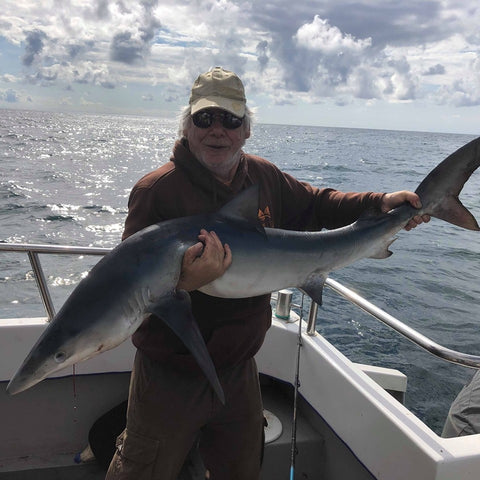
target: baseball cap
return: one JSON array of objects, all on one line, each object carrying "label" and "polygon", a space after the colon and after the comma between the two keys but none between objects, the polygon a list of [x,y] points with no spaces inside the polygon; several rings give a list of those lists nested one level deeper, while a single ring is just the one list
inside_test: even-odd
[{"label": "baseball cap", "polygon": [[216,67],[211,70],[198,76],[193,85],[190,98],[191,115],[203,109],[213,107],[220,108],[240,117],[244,117],[246,106],[246,101],[244,87],[239,77],[234,73],[220,67]]}]

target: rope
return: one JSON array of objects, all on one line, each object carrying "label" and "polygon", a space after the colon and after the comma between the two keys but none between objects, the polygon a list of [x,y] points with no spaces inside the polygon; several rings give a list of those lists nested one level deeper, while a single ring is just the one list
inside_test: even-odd
[{"label": "rope", "polygon": [[302,325],[304,302],[304,294],[302,293],[300,309],[299,328],[297,338],[297,348],[296,369],[295,373],[294,396],[293,414],[292,423],[291,453],[290,474],[290,480],[294,480],[295,474],[295,460],[298,453],[296,440],[297,422],[297,413],[298,391],[300,384],[299,374],[300,362],[300,356],[302,344],[302,330],[301,332]]}]

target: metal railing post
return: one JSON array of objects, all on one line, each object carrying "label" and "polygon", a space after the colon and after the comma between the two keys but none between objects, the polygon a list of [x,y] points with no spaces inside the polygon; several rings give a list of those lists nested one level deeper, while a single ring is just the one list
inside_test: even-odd
[{"label": "metal railing post", "polygon": [[317,334],[316,329],[316,323],[318,308],[318,304],[312,300],[311,301],[309,311],[308,321],[307,328],[307,334],[310,336],[314,336]]},{"label": "metal railing post", "polygon": [[43,270],[37,253],[32,251],[27,251],[28,255],[34,274],[35,279],[40,293],[41,298],[48,316],[48,320],[50,321],[54,318],[55,314],[55,310],[50,294]]}]

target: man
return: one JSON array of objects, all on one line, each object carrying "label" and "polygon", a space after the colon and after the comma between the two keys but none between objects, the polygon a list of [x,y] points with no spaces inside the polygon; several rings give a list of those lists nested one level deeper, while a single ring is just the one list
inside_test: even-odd
[{"label": "man", "polygon": [[[184,254],[181,276],[177,288],[189,291],[192,299],[192,309],[218,373],[226,398],[225,406],[221,404],[204,376],[179,339],[157,318],[149,317],[133,336],[133,342],[138,349],[132,374],[126,429],[118,440],[118,447],[106,479],[152,479],[175,480],[192,445],[199,440],[199,449],[210,477],[215,480],[253,480],[259,477],[262,446],[263,416],[257,369],[253,357],[261,346],[271,322],[270,295],[241,299],[221,299],[202,294],[197,289],[222,275],[236,256],[214,232],[201,230],[198,242]],[[217,67],[198,77],[193,86],[189,103],[183,114],[180,131],[181,139],[175,144],[171,161],[143,177],[132,190],[125,227],[124,238],[151,224],[178,217],[216,211],[240,192],[253,184],[259,184],[259,218],[264,226],[300,230],[319,230],[323,228],[337,228],[353,222],[367,209],[386,211],[407,201],[420,208],[419,199],[414,193],[403,191],[389,194],[371,193],[343,193],[330,189],[320,189],[298,181],[265,160],[243,152],[242,148],[250,134],[251,112],[247,107],[243,84],[234,73]],[[410,229],[429,218],[415,217],[405,228]]]},{"label": "man", "polygon": [[465,385],[451,404],[442,432],[442,437],[447,438],[477,434],[480,433],[480,370],[477,370],[469,382]]}]

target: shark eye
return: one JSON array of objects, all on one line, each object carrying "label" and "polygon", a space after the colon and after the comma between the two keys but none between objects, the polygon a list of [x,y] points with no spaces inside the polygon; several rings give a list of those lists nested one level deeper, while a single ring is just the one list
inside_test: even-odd
[{"label": "shark eye", "polygon": [[61,363],[65,362],[65,361],[67,357],[65,352],[60,351],[55,354],[54,359],[56,363]]}]

